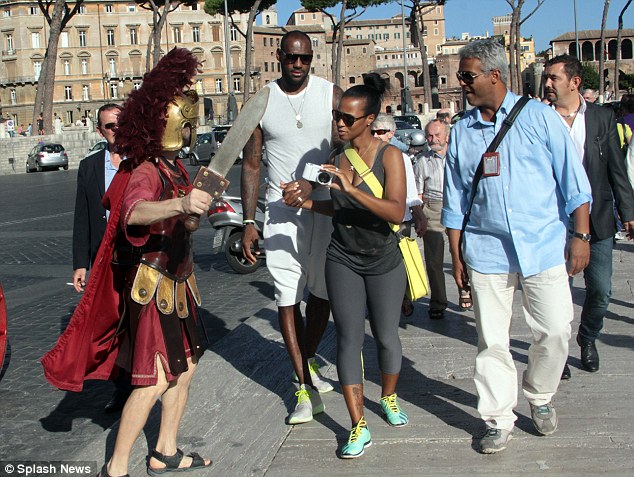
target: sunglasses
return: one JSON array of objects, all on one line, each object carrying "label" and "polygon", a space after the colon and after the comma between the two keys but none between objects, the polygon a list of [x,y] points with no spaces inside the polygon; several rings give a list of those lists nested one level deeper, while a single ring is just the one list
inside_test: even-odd
[{"label": "sunglasses", "polygon": [[117,124],[113,122],[111,122],[104,125],[103,128],[107,130],[112,130],[116,128],[117,126]]},{"label": "sunglasses", "polygon": [[475,79],[476,78],[485,73],[481,73],[477,74],[469,71],[457,71],[456,74],[457,79],[469,85],[473,83]]},{"label": "sunglasses", "polygon": [[337,124],[341,119],[346,127],[352,127],[355,122],[368,116],[369,114],[359,117],[354,117],[353,115],[336,110],[332,110],[333,119]]},{"label": "sunglasses", "polygon": [[386,129],[377,129],[371,131],[373,135],[384,135],[390,132],[392,130]]},{"label": "sunglasses", "polygon": [[291,64],[295,64],[299,58],[303,65],[310,65],[313,59],[313,54],[290,54],[285,52],[284,50],[280,49],[281,56],[284,63]]}]

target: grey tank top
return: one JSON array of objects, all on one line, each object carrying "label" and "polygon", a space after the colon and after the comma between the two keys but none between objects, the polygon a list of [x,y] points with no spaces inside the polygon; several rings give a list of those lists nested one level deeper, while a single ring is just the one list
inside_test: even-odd
[{"label": "grey tank top", "polygon": [[[340,191],[330,189],[334,209],[333,218],[333,231],[331,241],[327,251],[327,259],[343,264],[359,274],[373,275],[385,273],[393,269],[403,261],[398,245],[397,238],[386,221],[377,216],[348,195]],[[371,170],[383,187],[385,183],[383,157],[387,145],[378,150]],[[373,194],[366,183],[362,182],[357,187],[362,191]],[[341,160],[341,154],[335,158],[335,165],[339,168]]]}]

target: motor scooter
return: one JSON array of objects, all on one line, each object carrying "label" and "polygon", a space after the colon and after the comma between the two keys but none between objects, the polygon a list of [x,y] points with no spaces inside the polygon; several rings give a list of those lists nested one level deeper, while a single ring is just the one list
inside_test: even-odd
[{"label": "motor scooter", "polygon": [[265,258],[265,252],[263,246],[263,237],[262,233],[265,214],[265,206],[263,201],[259,199],[256,207],[255,224],[259,237],[258,243],[260,252],[254,265],[247,261],[242,252],[241,236],[244,228],[243,222],[243,210],[241,197],[224,195],[214,200],[208,212],[208,220],[215,230],[212,246],[214,252],[224,252],[227,262],[231,269],[240,274],[254,273],[262,264]]}]

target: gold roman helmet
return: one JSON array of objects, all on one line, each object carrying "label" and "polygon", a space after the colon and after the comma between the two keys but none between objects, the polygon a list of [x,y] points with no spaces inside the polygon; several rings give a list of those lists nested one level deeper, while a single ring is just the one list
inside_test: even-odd
[{"label": "gold roman helmet", "polygon": [[[162,148],[166,151],[177,151],[186,146],[192,147],[195,143],[196,139],[196,129],[198,122],[198,94],[193,90],[188,90],[181,96],[176,96],[173,100],[168,103],[166,117],[167,120],[162,139]],[[182,129],[187,126],[191,126],[191,136],[189,144],[183,144]]]}]

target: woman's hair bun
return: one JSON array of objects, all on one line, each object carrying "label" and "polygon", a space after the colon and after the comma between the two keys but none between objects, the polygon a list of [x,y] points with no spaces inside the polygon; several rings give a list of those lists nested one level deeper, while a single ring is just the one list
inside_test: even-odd
[{"label": "woman's hair bun", "polygon": [[386,89],[386,81],[381,77],[379,73],[374,72],[368,73],[363,75],[363,80],[365,85],[377,91],[379,95],[383,95]]}]

